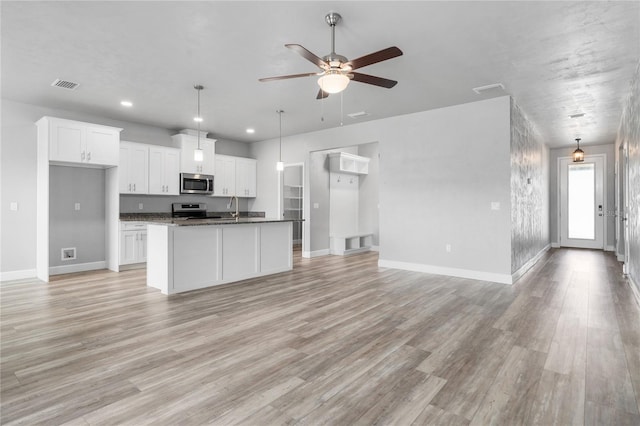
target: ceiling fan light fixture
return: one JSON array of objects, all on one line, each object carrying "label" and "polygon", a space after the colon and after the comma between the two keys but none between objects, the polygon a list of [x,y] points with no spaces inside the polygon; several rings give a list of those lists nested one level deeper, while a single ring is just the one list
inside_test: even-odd
[{"label": "ceiling fan light fixture", "polygon": [[327,73],[318,79],[318,84],[323,91],[327,93],[334,94],[338,93],[346,89],[350,81],[349,77],[343,74],[339,71],[327,71]]}]

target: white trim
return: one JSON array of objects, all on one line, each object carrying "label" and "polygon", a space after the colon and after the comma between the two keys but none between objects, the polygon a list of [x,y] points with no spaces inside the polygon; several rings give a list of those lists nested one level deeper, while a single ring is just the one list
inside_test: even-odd
[{"label": "white trim", "polygon": [[625,257],[624,254],[616,254],[616,257],[619,262],[623,262],[625,261]]},{"label": "white trim", "polygon": [[28,269],[26,270],[20,270],[4,272],[0,272],[0,281],[4,282],[5,281],[17,280],[22,279],[37,278],[37,269]]},{"label": "white trim", "polygon": [[614,252],[615,250],[615,246],[611,245],[605,245],[604,250],[605,251]]},{"label": "white trim", "polygon": [[530,269],[536,264],[545,253],[552,247],[548,244],[541,250],[531,259],[525,263],[522,267],[517,270],[516,272],[512,273],[512,283],[515,283],[519,279]]},{"label": "white trim", "polygon": [[557,242],[553,242],[550,244],[551,248],[560,248],[560,244]]},{"label": "white trim", "polygon": [[55,275],[87,271],[105,269],[107,268],[107,261],[99,261],[93,262],[69,265],[57,266],[49,267],[49,275]]},{"label": "white trim", "polygon": [[327,249],[323,249],[325,250],[307,251],[303,251],[302,253],[302,257],[307,258],[311,258],[329,255],[331,250]]},{"label": "white trim", "polygon": [[378,261],[378,267],[398,269],[441,275],[485,281],[494,282],[504,284],[513,284],[512,277],[510,274],[503,274],[454,268],[444,267],[406,262],[387,260],[382,259]]}]

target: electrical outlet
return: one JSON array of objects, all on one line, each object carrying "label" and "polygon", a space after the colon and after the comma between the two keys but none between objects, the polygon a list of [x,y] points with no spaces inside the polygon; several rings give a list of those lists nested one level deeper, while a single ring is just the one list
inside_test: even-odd
[{"label": "electrical outlet", "polygon": [[74,211],[80,211],[80,203],[75,203],[74,209],[76,210]]},{"label": "electrical outlet", "polygon": [[61,251],[61,260],[65,261],[66,260],[72,260],[76,259],[76,248],[74,247],[72,248],[62,248]]},{"label": "electrical outlet", "polygon": [[452,249],[451,244],[446,244],[445,247],[446,252],[451,252]]},{"label": "electrical outlet", "polygon": [[11,202],[10,205],[10,210],[13,211],[18,211],[18,202]]},{"label": "electrical outlet", "polygon": [[143,203],[139,203],[138,206],[139,210],[143,210]]}]

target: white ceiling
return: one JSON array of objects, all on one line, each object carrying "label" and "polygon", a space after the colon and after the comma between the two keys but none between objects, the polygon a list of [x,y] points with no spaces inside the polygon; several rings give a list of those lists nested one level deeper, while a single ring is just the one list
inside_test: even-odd
[{"label": "white ceiling", "polygon": [[[471,88],[500,82],[534,123],[545,142],[551,147],[571,145],[574,137],[582,137],[584,144],[613,143],[631,78],[640,59],[640,1],[627,2],[364,2],[313,1],[295,2],[166,2],[14,2],[2,1],[2,98],[69,110],[81,110],[110,118],[145,123],[172,129],[194,128],[196,93],[193,84],[205,85],[202,94],[203,128],[213,137],[249,142],[278,137],[278,109],[283,109],[283,135],[302,133],[341,125],[341,102],[346,124],[481,100],[506,92],[478,95]],[[287,43],[299,43],[320,57],[330,52],[330,29],[323,19],[328,11],[338,11],[344,19],[336,28],[336,52],[352,59],[394,45],[402,49],[405,55],[358,71],[400,81],[396,87],[388,89],[352,82],[342,96],[334,94],[323,102],[315,99],[318,87],[314,77],[262,83],[257,78],[316,71],[315,66],[283,46]],[[49,86],[56,77],[80,83],[78,90],[70,91]],[[367,110],[371,115],[354,121],[345,114]],[[127,110],[118,104],[123,99],[131,100],[135,106]],[[569,114],[585,112],[583,119],[569,119]],[[247,126],[257,129],[253,136],[244,132]]]}]

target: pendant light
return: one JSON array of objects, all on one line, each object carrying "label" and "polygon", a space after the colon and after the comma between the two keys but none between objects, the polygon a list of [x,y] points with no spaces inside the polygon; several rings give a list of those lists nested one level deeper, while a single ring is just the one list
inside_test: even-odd
[{"label": "pendant light", "polygon": [[284,169],[284,164],[282,161],[282,116],[283,110],[279,110],[275,111],[279,114],[279,160],[276,164],[276,170],[279,171],[283,171]]},{"label": "pendant light", "polygon": [[203,120],[200,113],[200,92],[204,87],[201,85],[195,85],[194,87],[197,91],[197,116],[193,118],[196,123],[197,121],[197,148],[194,152],[194,161],[199,162],[204,161],[204,152],[200,146],[200,128],[201,124],[200,124]]},{"label": "pendant light", "polygon": [[577,145],[577,149],[573,152],[572,157],[573,155],[573,162],[583,162],[584,160],[584,151],[580,149],[579,145],[581,138],[576,138]]}]

